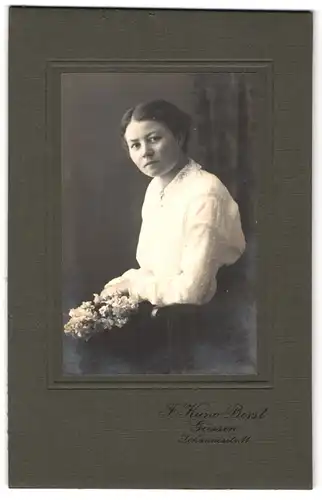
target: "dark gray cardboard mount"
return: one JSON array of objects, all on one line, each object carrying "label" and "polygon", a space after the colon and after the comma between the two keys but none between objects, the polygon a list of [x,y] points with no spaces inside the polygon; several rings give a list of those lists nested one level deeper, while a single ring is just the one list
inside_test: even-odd
[{"label": "dark gray cardboard mount", "polygon": [[[312,487],[311,429],[311,216],[312,12],[209,11],[81,8],[51,8],[11,7],[9,17],[9,329],[9,483],[10,487],[77,488],[173,488],[308,489]],[[61,182],[58,115],[52,111],[60,108],[59,92],[55,92],[62,72],[143,71],[145,67],[167,72],[175,66],[180,71],[217,69],[226,66],[244,71],[252,67],[265,82],[266,102],[258,111],[262,126],[255,145],[259,183],[259,214],[258,302],[261,313],[258,329],[259,370],[257,376],[233,377],[189,376],[94,377],[80,380],[61,376],[61,345],[58,339],[61,328]],[[212,425],[220,425],[214,414],[239,406],[257,418],[248,419],[235,412],[235,422],[241,435],[251,435],[249,442],[230,444],[197,442],[183,443],[179,438],[192,427],[191,412],[208,408]]]}]

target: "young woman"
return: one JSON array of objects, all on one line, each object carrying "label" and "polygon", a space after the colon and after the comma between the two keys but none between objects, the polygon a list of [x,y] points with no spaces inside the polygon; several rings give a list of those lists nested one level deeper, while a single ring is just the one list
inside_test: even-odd
[{"label": "young woman", "polygon": [[226,188],[216,176],[203,170],[201,166],[187,156],[187,148],[189,139],[190,117],[174,105],[164,100],[156,100],[135,106],[127,111],[123,117],[121,124],[122,137],[130,158],[142,173],[152,178],[146,192],[142,210],[142,224],[137,249],[138,269],[131,269],[106,284],[102,294],[107,296],[116,292],[128,293],[139,301],[147,301],[158,307],[174,304],[204,304],[210,301],[216,291],[216,276],[220,266],[234,264],[244,251],[245,243],[238,207]]}]

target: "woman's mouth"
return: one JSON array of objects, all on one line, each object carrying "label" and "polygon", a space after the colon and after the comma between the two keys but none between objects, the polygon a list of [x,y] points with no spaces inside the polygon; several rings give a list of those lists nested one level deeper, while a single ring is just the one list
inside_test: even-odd
[{"label": "woman's mouth", "polygon": [[152,161],[147,162],[144,166],[145,168],[154,164],[158,162],[155,160],[154,160]]}]

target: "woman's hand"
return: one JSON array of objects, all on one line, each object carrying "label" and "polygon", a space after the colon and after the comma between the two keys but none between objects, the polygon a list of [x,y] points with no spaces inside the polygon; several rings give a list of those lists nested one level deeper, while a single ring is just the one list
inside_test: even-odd
[{"label": "woman's hand", "polygon": [[119,294],[129,294],[129,288],[130,284],[129,280],[125,279],[115,284],[109,284],[105,285],[105,286],[101,293],[101,297],[106,298],[112,295]]}]

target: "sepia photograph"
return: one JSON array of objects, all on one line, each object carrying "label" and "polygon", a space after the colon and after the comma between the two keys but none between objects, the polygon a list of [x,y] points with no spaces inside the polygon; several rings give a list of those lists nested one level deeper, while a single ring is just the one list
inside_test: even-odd
[{"label": "sepia photograph", "polygon": [[176,71],[174,64],[171,71],[136,71],[65,72],[61,74],[61,116],[63,311],[63,375],[177,374],[253,375],[257,373],[256,253],[257,249],[256,226],[257,189],[254,160],[254,112],[256,101],[255,73],[229,67],[212,71]]}]

